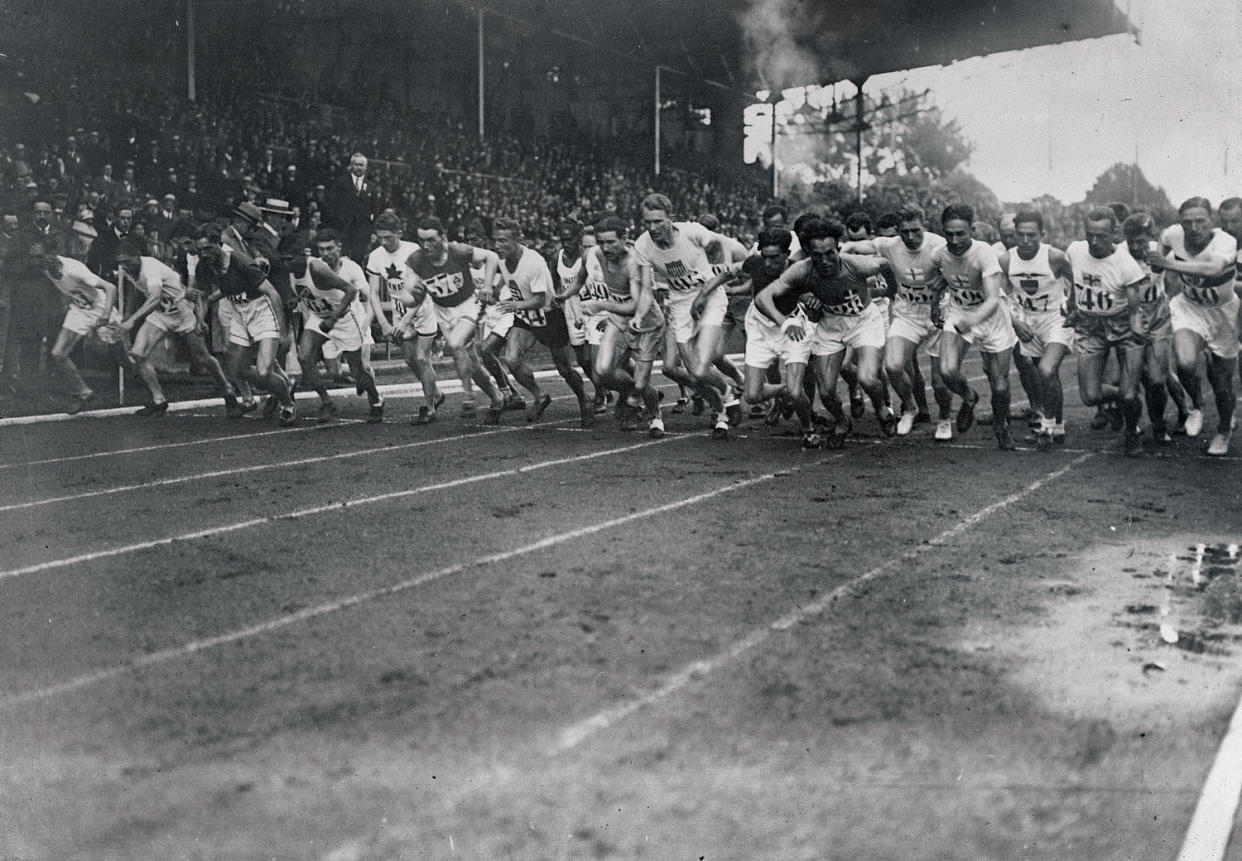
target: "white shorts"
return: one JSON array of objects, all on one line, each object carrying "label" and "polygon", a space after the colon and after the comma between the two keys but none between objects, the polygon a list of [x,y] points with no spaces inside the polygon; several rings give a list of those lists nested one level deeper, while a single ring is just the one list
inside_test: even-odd
[{"label": "white shorts", "polygon": [[814,328],[810,352],[816,356],[832,356],[848,348],[871,347],[882,350],[886,340],[884,320],[880,310],[874,303],[869,303],[860,314],[853,316],[825,314]]},{"label": "white shorts", "polygon": [[879,310],[885,327],[886,336],[891,323],[891,299],[887,297],[877,297],[871,301]]},{"label": "white shorts", "polygon": [[[364,342],[364,330],[355,313],[355,309],[351,308],[326,335],[327,339],[323,345],[323,354],[325,358],[337,358],[341,353],[360,350]],[[320,327],[322,318],[303,309],[304,327],[322,335],[325,334]]]},{"label": "white shorts", "polygon": [[441,333],[447,336],[457,326],[459,321],[463,319],[469,320],[472,325],[476,323],[480,312],[480,305],[476,297],[472,296],[456,306],[446,307],[434,304],[435,316]]},{"label": "white shorts", "polygon": [[480,335],[482,339],[494,334],[497,338],[505,339],[514,324],[514,316],[513,312],[503,313],[496,310],[496,303],[483,305],[483,312],[480,318]]},{"label": "white shorts", "polygon": [[[401,334],[407,339],[412,339],[417,336],[426,337],[434,337],[438,330],[438,316],[437,309],[429,295],[424,297],[423,302],[401,330]],[[394,326],[400,321],[394,320]],[[404,311],[408,313],[409,309],[407,307]]]},{"label": "white shorts", "polygon": [[744,318],[746,340],[744,361],[747,366],[766,369],[775,361],[779,360],[787,364],[806,364],[810,355],[813,329],[800,309],[794,314],[801,319],[806,335],[799,341],[794,341],[751,304]]},{"label": "white shorts", "polygon": [[1024,311],[1020,319],[1031,327],[1036,337],[1029,342],[1018,342],[1022,355],[1031,358],[1041,358],[1048,344],[1061,344],[1071,351],[1074,346],[1074,329],[1064,325],[1065,319],[1058,308],[1057,310],[1038,312]]},{"label": "white shorts", "polygon": [[667,307],[667,325],[671,329],[678,344],[688,343],[697,333],[700,327],[707,326],[722,327],[729,300],[724,292],[718,289],[711,293],[702,314],[697,321],[691,316],[691,307],[698,293],[695,291],[671,292]]},{"label": "white shorts", "polygon": [[1188,330],[1200,336],[1206,343],[1208,350],[1215,356],[1225,359],[1235,358],[1239,354],[1238,325],[1239,299],[1236,294],[1222,306],[1202,306],[1188,301],[1182,293],[1171,299],[1169,304],[1173,331]]},{"label": "white shorts", "polygon": [[79,335],[87,335],[101,322],[112,324],[121,322],[119,313],[115,307],[109,305],[106,294],[102,291],[98,291],[98,296],[90,307],[82,307],[75,304],[70,306],[62,324],[62,328]]},{"label": "white shorts", "polygon": [[941,330],[932,324],[930,304],[921,305],[905,302],[899,298],[892,306],[891,320],[888,330],[888,339],[897,337],[925,348],[928,355],[938,356]]},{"label": "white shorts", "polygon": [[192,332],[197,328],[197,320],[193,305],[186,300],[182,300],[170,309],[158,308],[150,313],[143,322],[143,326],[149,326],[164,332],[182,334]]},{"label": "white shorts", "polygon": [[240,301],[227,297],[221,299],[221,307],[226,303],[232,305],[232,312],[229,324],[229,340],[231,344],[246,347],[254,346],[265,340],[280,340],[281,333],[276,316],[269,299],[265,296],[247,301]]},{"label": "white shorts", "polygon": [[951,304],[945,315],[944,331],[955,333],[968,343],[982,351],[997,354],[1012,350],[1017,340],[1008,311],[1004,305],[1000,305],[992,315],[981,323],[965,332],[958,329],[957,324],[963,312],[957,304]]}]

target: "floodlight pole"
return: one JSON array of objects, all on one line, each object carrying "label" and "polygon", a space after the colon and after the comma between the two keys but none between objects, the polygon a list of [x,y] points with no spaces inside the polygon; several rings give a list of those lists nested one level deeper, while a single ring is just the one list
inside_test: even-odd
[{"label": "floodlight pole", "polygon": [[477,11],[477,42],[478,84],[477,100],[478,108],[478,136],[481,141],[485,136],[485,59],[484,36],[484,10],[480,7]]},{"label": "floodlight pole", "polygon": [[858,203],[862,201],[862,135],[864,128],[864,97],[863,88],[865,78],[854,82],[856,86],[855,104],[856,108],[855,130],[856,136],[855,144],[857,165],[856,192]]},{"label": "floodlight pole", "polygon": [[654,174],[658,176],[661,171],[660,144],[661,130],[661,65],[655,65],[654,90]]},{"label": "floodlight pole", "polygon": [[777,162],[777,105],[778,95],[774,91],[770,97],[771,103],[771,131],[770,149],[771,159],[771,179],[772,195],[774,199],[779,197],[779,176]]},{"label": "floodlight pole", "polygon": [[196,37],[194,6],[194,0],[186,0],[187,66],[187,99],[192,102],[196,101],[195,43]]}]

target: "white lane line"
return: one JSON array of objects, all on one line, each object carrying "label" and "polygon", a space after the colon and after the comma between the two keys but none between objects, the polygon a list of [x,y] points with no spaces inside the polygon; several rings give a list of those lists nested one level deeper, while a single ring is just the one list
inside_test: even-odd
[{"label": "white lane line", "polygon": [[979,510],[929,541],[883,563],[831,591],[815,601],[752,631],[709,659],[689,663],[675,672],[658,688],[636,699],[601,711],[564,729],[559,735],[556,744],[548,752],[548,756],[556,756],[571,750],[595,734],[607,729],[624,718],[677,692],[691,682],[712,673],[738,657],[762,644],[776,632],[786,630],[823,612],[860,585],[907,564],[933,548],[939,547],[991,515],[1017,502],[1091,458],[1092,454],[1084,454],[1014,493]]},{"label": "white lane line", "polygon": [[578,455],[542,461],[524,466],[478,474],[444,482],[300,509],[283,514],[258,517],[196,531],[43,562],[19,568],[0,571],[0,580],[93,561],[172,544],[179,541],[188,541],[237,531],[257,526],[346,510],[353,508],[440,490],[450,489],[490,480],[533,472],[561,465],[580,462],[632,451],[654,445],[693,438],[689,435],[675,436]]},{"label": "white lane line", "polygon": [[1222,861],[1225,857],[1242,791],[1242,700],[1235,711],[1207,778],[1178,856],[1178,861]]},{"label": "white lane line", "polygon": [[393,444],[292,460],[285,460],[159,479],[150,481],[16,503],[0,506],[0,513],[62,502],[75,501],[133,491],[144,490],[191,482],[317,463],[405,450],[443,443],[493,435],[497,433],[542,427],[545,423],[503,426],[477,432],[399,444]]},{"label": "white lane line", "polygon": [[482,556],[419,575],[397,583],[321,604],[250,626],[144,655],[138,658],[42,688],[0,695],[0,710],[44,700],[84,688],[128,673],[192,655],[215,647],[266,634],[292,625],[390,596],[475,568],[491,565],[566,543],[639,520],[663,514],[813,467],[841,457],[840,452],[811,462],[736,482],[686,498],[558,534],[512,549]]}]

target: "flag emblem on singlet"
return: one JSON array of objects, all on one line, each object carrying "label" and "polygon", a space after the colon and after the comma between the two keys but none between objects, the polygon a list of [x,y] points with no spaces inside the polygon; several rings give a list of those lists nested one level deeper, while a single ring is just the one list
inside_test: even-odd
[{"label": "flag emblem on singlet", "polygon": [[679,261],[671,261],[666,266],[667,274],[671,277],[683,277],[688,274],[688,271],[684,264]]}]

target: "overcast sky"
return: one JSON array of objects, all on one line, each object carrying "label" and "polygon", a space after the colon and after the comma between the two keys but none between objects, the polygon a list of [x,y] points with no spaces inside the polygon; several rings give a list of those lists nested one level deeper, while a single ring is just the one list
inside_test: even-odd
[{"label": "overcast sky", "polygon": [[1119,161],[1138,163],[1150,181],[1166,189],[1174,205],[1195,194],[1214,200],[1242,193],[1242,82],[1237,81],[1242,33],[1242,2],[1232,0],[1121,0],[1119,5],[1142,30],[1137,45],[1133,36],[1117,36],[973,59],[948,66],[877,76],[867,87],[931,88],[931,99],[958,122],[977,147],[968,168],[1004,201],[1022,201],[1047,191],[1067,203],[1081,199],[1102,170]]},{"label": "overcast sky", "polygon": [[1067,203],[1081,200],[1099,174],[1116,162],[1138,163],[1151,183],[1164,187],[1174,205],[1193,195],[1204,195],[1217,202],[1224,197],[1242,194],[1242,82],[1235,80],[1242,67],[1242,0],[1119,0],[1118,4],[1142,30],[1139,39],[1125,35],[999,54],[952,64],[878,76],[866,82],[867,92],[930,89],[930,100],[957,121],[976,148],[967,168],[1005,201],[1021,202],[1047,192]]}]

